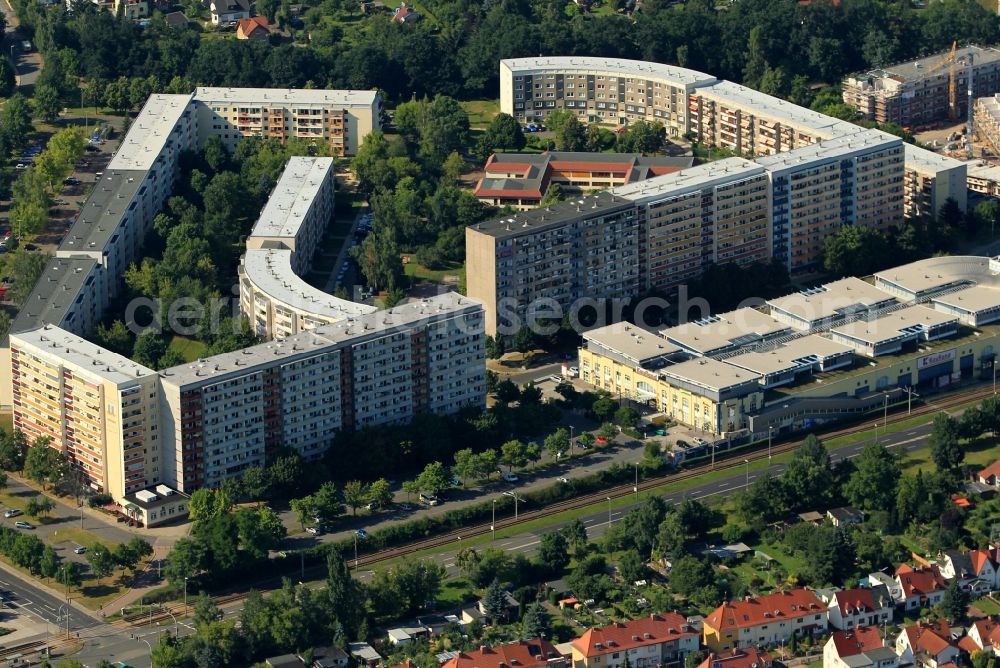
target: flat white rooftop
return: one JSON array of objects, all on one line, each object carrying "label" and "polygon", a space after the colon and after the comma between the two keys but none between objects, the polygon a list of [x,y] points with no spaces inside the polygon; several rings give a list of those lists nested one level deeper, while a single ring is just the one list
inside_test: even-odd
[{"label": "flat white rooftop", "polygon": [[996,309],[1000,306],[1000,285],[989,286],[985,285],[977,285],[942,295],[931,300],[935,304],[940,304],[955,310],[973,314]]},{"label": "flat white rooftop", "polygon": [[661,369],[658,373],[669,381],[671,378],[686,382],[713,391],[720,392],[732,387],[759,380],[760,374],[741,368],[727,362],[705,357],[700,357]]},{"label": "flat white rooftop", "polygon": [[885,292],[866,282],[855,277],[847,277],[817,287],[804,290],[768,301],[767,304],[774,310],[784,312],[799,320],[812,323],[837,315],[869,310],[875,307],[883,307],[895,302],[894,298]]},{"label": "flat white rooftop", "polygon": [[550,56],[548,57],[506,59],[500,61],[515,74],[549,71],[618,75],[632,77],[637,77],[682,85],[694,85],[713,82],[718,79],[708,74],[685,68],[652,62],[624,59],[574,56]]},{"label": "flat white rooftop", "polygon": [[1000,181],[1000,165],[994,165],[981,162],[976,163],[967,163],[967,177],[972,178],[990,181]]},{"label": "flat white rooftop", "polygon": [[826,159],[832,160],[848,158],[867,153],[873,150],[885,149],[901,145],[902,139],[878,130],[859,129],[859,131],[791,150],[756,158],[755,162],[771,171],[779,171],[800,166],[815,166],[818,161]]},{"label": "flat white rooftop", "polygon": [[958,320],[956,316],[939,312],[925,306],[915,305],[891,313],[871,321],[855,321],[831,330],[833,334],[872,345],[877,345],[917,331],[927,331],[933,328],[952,323],[957,326]]},{"label": "flat white rooftop", "polygon": [[246,251],[241,265],[245,275],[255,287],[276,302],[289,307],[304,314],[332,320],[338,320],[375,312],[376,308],[372,306],[338,298],[310,285],[291,269],[292,251],[287,249],[255,249]]},{"label": "flat white rooftop", "polygon": [[72,366],[75,371],[95,376],[119,385],[156,374],[156,372],[123,356],[105,349],[96,344],[87,341],[77,335],[53,325],[44,325],[37,328],[11,334],[11,342],[14,347],[25,345],[34,347],[42,352],[53,356],[62,364]]},{"label": "flat white rooftop", "polygon": [[768,336],[790,330],[789,326],[776,320],[769,315],[752,308],[742,308],[731,312],[710,316],[704,319],[661,330],[661,334],[682,347],[700,354],[707,354],[724,348],[748,344]]},{"label": "flat white rooftop", "polygon": [[751,351],[725,359],[728,363],[762,375],[772,374],[790,371],[839,355],[850,353],[854,350],[843,344],[838,343],[820,335],[813,334],[791,340],[772,350],[764,352]]},{"label": "flat white rooftop", "polygon": [[469,335],[483,331],[481,303],[451,292],[376,312],[349,318],[333,324],[321,326],[281,340],[268,342],[160,371],[161,382],[176,387],[213,384],[231,378],[257,372],[276,364],[285,364],[296,359],[309,357],[343,347],[386,336],[414,326],[439,320],[479,314],[478,324],[470,327]]},{"label": "flat white rooftop", "polygon": [[132,123],[114,156],[108,164],[105,171],[122,170],[149,170],[162,151],[179,120],[186,111],[192,99],[192,95],[177,95],[153,94],[147,100],[139,114]]},{"label": "flat white rooftop", "polygon": [[645,361],[679,352],[681,349],[657,332],[648,330],[626,322],[620,322],[591,330],[583,334],[584,340],[595,344],[620,355],[640,365]]},{"label": "flat white rooftop", "polygon": [[372,107],[379,96],[375,90],[340,90],[261,88],[197,87],[194,95],[194,99],[208,105],[215,103],[244,104],[249,105],[298,104],[349,107]]},{"label": "flat white rooftop", "polygon": [[922,174],[934,175],[940,172],[962,167],[970,164],[960,160],[915,146],[904,142],[904,159],[906,168]]},{"label": "flat white rooftop", "polygon": [[758,117],[766,117],[783,122],[799,130],[810,129],[819,135],[829,138],[857,133],[859,126],[825,115],[729,81],[721,81],[711,85],[699,87],[698,94],[728,105],[741,108]]},{"label": "flat white rooftop", "polygon": [[931,292],[967,282],[974,283],[984,282],[991,283],[997,280],[997,271],[991,258],[980,256],[941,256],[918,261],[876,273],[876,286],[880,282],[884,282],[915,295]]},{"label": "flat white rooftop", "polygon": [[252,231],[253,237],[284,238],[295,238],[314,203],[318,192],[327,180],[333,178],[333,159],[322,157],[291,157],[287,164]]},{"label": "flat white rooftop", "polygon": [[651,200],[695,191],[718,184],[740,180],[765,173],[764,168],[752,161],[736,157],[732,157],[684,169],[678,171],[610,189],[609,193],[627,200],[642,203]]}]

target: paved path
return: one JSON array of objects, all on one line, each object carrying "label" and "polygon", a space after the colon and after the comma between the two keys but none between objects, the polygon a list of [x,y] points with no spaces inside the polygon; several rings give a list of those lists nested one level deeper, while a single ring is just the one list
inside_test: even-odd
[{"label": "paved path", "polygon": [[42,55],[34,49],[26,53],[20,44],[28,38],[19,28],[19,21],[8,0],[1,0],[0,8],[6,19],[7,27],[0,48],[4,49],[5,55],[9,55],[14,65],[18,86],[32,86],[37,80],[43,65]]}]

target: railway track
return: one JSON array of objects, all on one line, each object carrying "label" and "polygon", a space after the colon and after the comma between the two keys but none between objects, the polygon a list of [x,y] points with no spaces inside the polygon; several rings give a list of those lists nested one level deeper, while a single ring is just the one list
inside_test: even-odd
[{"label": "railway track", "polygon": [[[744,460],[757,461],[768,457],[768,452],[760,442],[752,445],[731,449],[716,455],[715,465],[705,464],[648,478],[639,482],[638,491],[646,491],[671,483],[693,479],[711,472],[734,470],[744,465]],[[493,529],[489,523],[483,523],[423,540],[362,555],[356,560],[348,560],[348,566],[357,569],[368,568],[379,563],[434,548],[456,545],[460,538],[465,539],[490,533]],[[511,517],[500,519],[495,524],[496,529],[509,528],[541,518],[602,503],[609,498],[613,500],[635,494],[634,484],[624,484],[549,505],[542,509],[520,512],[517,518]],[[943,396],[930,403],[919,403],[908,412],[897,404],[889,414],[886,425],[890,426],[913,418],[948,410],[994,395],[992,386],[983,386],[952,395]],[[122,619],[131,626],[146,626],[172,620],[169,614],[153,612],[153,616],[136,614]],[[822,431],[815,434],[827,441],[858,432],[859,425],[855,423],[846,427]],[[779,440],[770,447],[771,457],[792,451],[801,445],[803,439]],[[240,593],[214,597],[215,603],[220,606],[244,600],[246,594]],[[175,604],[166,608],[176,616],[181,614],[183,606]],[[322,571],[326,566],[315,566],[305,570]]]}]

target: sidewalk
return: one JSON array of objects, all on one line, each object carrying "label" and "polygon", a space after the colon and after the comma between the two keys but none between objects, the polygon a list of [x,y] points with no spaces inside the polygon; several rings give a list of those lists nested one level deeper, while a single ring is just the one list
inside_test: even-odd
[{"label": "sidewalk", "polygon": [[149,593],[164,586],[165,581],[159,577],[158,561],[163,566],[170,549],[158,542],[154,546],[154,552],[147,565],[145,570],[138,574],[133,580],[134,586],[119,597],[105,604],[97,613],[101,618],[119,613],[122,609],[130,606],[140,600]]}]

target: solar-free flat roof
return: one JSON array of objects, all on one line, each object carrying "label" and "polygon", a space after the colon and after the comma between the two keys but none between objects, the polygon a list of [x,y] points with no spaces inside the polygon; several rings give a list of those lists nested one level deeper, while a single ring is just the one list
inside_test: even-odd
[{"label": "solar-free flat roof", "polygon": [[935,305],[939,303],[957,310],[974,314],[982,311],[996,309],[1000,304],[1000,285],[976,285],[936,297],[931,300]]},{"label": "solar-free flat roof", "polygon": [[847,277],[813,288],[804,290],[768,301],[767,304],[773,309],[784,312],[800,320],[807,322],[813,322],[837,315],[889,305],[896,301],[891,295],[856,277]]},{"label": "solar-free flat roof", "polygon": [[[331,351],[347,345],[355,345],[371,339],[382,337],[419,324],[476,313],[482,314],[483,309],[480,303],[452,292],[432,297],[321,326],[280,340],[257,345],[170,368],[159,372],[163,384],[181,387],[188,385],[212,384],[281,364]],[[477,331],[482,332],[481,316]]]},{"label": "solar-free flat roof", "polygon": [[805,365],[847,353],[851,353],[853,349],[822,336],[813,334],[793,339],[767,352],[751,351],[727,358],[725,361],[733,365],[764,375],[790,371]]},{"label": "solar-free flat roof", "polygon": [[313,105],[351,107],[371,107],[379,96],[376,90],[335,90],[313,89],[255,88],[211,87],[197,87],[194,94],[194,99],[208,105],[220,103],[235,104],[243,104],[251,106],[282,104],[287,105]]},{"label": "solar-free flat roof", "polygon": [[993,165],[979,162],[981,163],[967,163],[967,178],[972,178],[990,181],[1000,181],[1000,165]]},{"label": "solar-free flat roof", "polygon": [[991,258],[980,256],[940,256],[914,262],[875,273],[876,280],[891,284],[902,290],[918,295],[965,283],[978,282],[994,282],[997,278],[997,272],[992,266]]},{"label": "solar-free flat roof", "polygon": [[[940,52],[933,55],[922,58],[893,65],[877,70],[870,71],[868,75],[889,77],[901,81],[916,81],[932,76],[942,76],[947,77],[948,67],[941,68],[929,73],[950,52]],[[969,55],[973,55],[973,64],[978,65],[1000,60],[1000,52],[993,48],[985,48],[978,46],[973,45],[956,48],[956,60],[961,61],[958,66],[961,70],[966,66],[961,63],[966,61]]]},{"label": "solar-free flat roof", "polygon": [[790,330],[789,326],[776,320],[769,315],[752,308],[742,308],[734,311],[712,316],[681,325],[660,330],[661,334],[682,347],[700,354],[709,354],[720,349],[747,344],[772,335]]},{"label": "solar-free flat roof", "polygon": [[620,322],[591,330],[583,334],[584,340],[595,344],[619,355],[640,365],[645,361],[679,352],[681,349],[657,332],[645,329],[626,322]]},{"label": "solar-free flat roof", "polygon": [[257,289],[269,296],[275,302],[308,314],[327,319],[336,320],[376,312],[376,307],[339,298],[310,285],[292,270],[291,263],[293,251],[286,249],[255,249],[246,251],[241,264],[244,273]]},{"label": "solar-free flat roof", "polygon": [[129,206],[148,172],[137,170],[112,170],[108,169],[95,184],[91,193],[81,208],[79,216],[63,240],[58,249],[58,255],[63,256],[74,253],[99,253],[105,250],[112,236],[116,233]]},{"label": "solar-free flat roof", "polygon": [[621,198],[638,203],[642,203],[654,199],[676,195],[711,187],[718,184],[740,180],[764,173],[764,169],[754,162],[742,158],[732,157],[696,166],[617,187],[607,191]]},{"label": "solar-free flat roof", "polygon": [[524,211],[515,212],[504,216],[470,226],[470,229],[498,238],[516,237],[521,234],[531,234],[550,229],[591,216],[605,215],[620,211],[633,209],[634,205],[624,198],[615,196],[611,191],[604,191],[596,194],[583,196],[547,206]]},{"label": "solar-free flat roof", "polygon": [[953,323],[957,326],[959,320],[956,316],[939,312],[925,306],[913,305],[893,312],[871,321],[858,320],[833,329],[831,333],[869,344],[875,345],[898,338],[905,330],[914,328],[927,329]]},{"label": "solar-free flat roof", "polygon": [[579,73],[642,78],[682,86],[696,85],[713,82],[716,78],[708,74],[685,68],[653,62],[623,59],[577,56],[546,56],[534,58],[532,57],[501,60],[501,64],[511,70],[515,75],[529,73],[551,71],[559,73]]},{"label": "solar-free flat roof", "polygon": [[933,175],[939,172],[962,167],[966,163],[957,159],[921,148],[908,143],[904,143],[904,159],[906,168],[920,173]]},{"label": "solar-free flat roof", "polygon": [[147,100],[139,114],[133,122],[105,171],[122,170],[149,170],[162,151],[173,130],[191,102],[192,95],[175,95],[153,94]]},{"label": "solar-free flat roof", "polygon": [[716,83],[698,88],[698,94],[732,106],[737,106],[758,117],[768,117],[782,122],[799,130],[810,129],[819,135],[830,138],[856,133],[859,126],[813,111],[784,100],[729,81],[721,81]]},{"label": "solar-free flat roof", "polygon": [[690,383],[709,390],[719,392],[732,387],[759,380],[760,374],[749,371],[724,361],[717,360],[710,358],[700,357],[664,368],[657,372],[668,380],[672,378]]},{"label": "solar-free flat roof", "polygon": [[253,229],[252,236],[275,238],[295,238],[314,203],[317,193],[327,180],[333,178],[333,159],[321,157],[297,157],[290,158]]},{"label": "solar-free flat roof", "polygon": [[876,149],[884,149],[902,145],[902,140],[896,136],[877,130],[870,130],[858,128],[857,132],[836,137],[798,148],[756,158],[754,162],[771,171],[778,171],[803,165],[814,166],[818,161],[826,159],[844,159]]},{"label": "solar-free flat roof", "polygon": [[50,258],[37,282],[13,321],[10,331],[15,332],[29,330],[48,324],[60,325],[77,297],[83,289],[87,279],[93,275],[97,266],[96,260],[85,257],[78,258]]},{"label": "solar-free flat roof", "polygon": [[156,372],[123,356],[105,349],[55,325],[45,325],[33,329],[11,334],[12,345],[24,344],[33,346],[56,357],[64,364],[72,365],[78,370],[117,384],[121,384],[155,374]]}]

